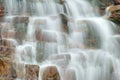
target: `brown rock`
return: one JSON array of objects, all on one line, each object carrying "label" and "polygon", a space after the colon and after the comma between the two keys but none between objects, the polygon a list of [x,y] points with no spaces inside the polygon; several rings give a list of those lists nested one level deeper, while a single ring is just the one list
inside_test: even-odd
[{"label": "brown rock", "polygon": [[112,5],[108,7],[108,11],[110,12],[114,12],[115,11],[120,10],[120,5]]},{"label": "brown rock", "polygon": [[7,77],[8,76],[10,72],[10,68],[11,66],[9,62],[7,61],[3,61],[1,58],[0,60],[0,76],[3,77]]},{"label": "brown rock", "polygon": [[4,16],[4,9],[2,4],[0,4],[0,17]]},{"label": "brown rock", "polygon": [[39,77],[39,66],[37,65],[26,65],[25,68],[25,80],[40,80],[38,79]]},{"label": "brown rock", "polygon": [[60,76],[58,71],[56,67],[54,66],[48,66],[43,73],[42,78],[42,80],[60,80]]}]

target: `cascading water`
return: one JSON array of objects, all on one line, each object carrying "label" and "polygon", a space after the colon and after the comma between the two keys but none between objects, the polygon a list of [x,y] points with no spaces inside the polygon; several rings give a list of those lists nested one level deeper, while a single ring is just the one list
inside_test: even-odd
[{"label": "cascading water", "polygon": [[[15,50],[13,57],[14,55],[14,62],[24,64],[23,68],[29,68],[29,67],[25,65],[37,65],[39,67],[36,67],[32,66],[33,70],[32,77],[28,76],[25,75],[25,70],[26,72],[28,71],[23,69],[24,75],[22,78],[18,78],[16,79],[25,80],[38,80],[120,80],[120,71],[119,66],[120,68],[119,51],[119,39],[118,41],[119,36],[116,37],[116,36],[113,30],[116,28],[116,25],[100,16],[96,9],[94,9],[92,5],[86,0],[65,0],[62,6],[61,4],[55,2],[55,0],[6,0],[4,1],[5,7],[5,11],[7,11],[8,15],[6,15],[4,19],[5,19],[3,24],[2,22],[1,37],[3,39],[9,39],[10,43],[14,44]],[[28,24],[20,23],[14,23],[14,17],[23,17],[23,16],[30,19],[28,19]],[[60,16],[61,14],[66,16],[67,18],[67,28],[69,32],[69,33],[65,32],[63,28],[62,17]],[[22,38],[19,33],[15,38],[10,35],[5,36],[10,33],[3,33],[6,31],[14,32],[17,30],[22,30]],[[37,68],[39,74],[35,75],[34,69],[36,71]],[[17,25],[16,29],[14,29],[16,25],[14,24],[20,24],[18,25]],[[17,37],[19,34],[20,38]]]}]

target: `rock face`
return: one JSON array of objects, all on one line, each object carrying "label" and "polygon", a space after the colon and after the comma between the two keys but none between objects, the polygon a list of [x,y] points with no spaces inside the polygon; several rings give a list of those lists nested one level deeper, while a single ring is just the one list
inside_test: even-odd
[{"label": "rock face", "polygon": [[58,71],[56,67],[54,66],[50,66],[48,67],[47,67],[43,73],[42,80],[60,80],[60,76]]}]

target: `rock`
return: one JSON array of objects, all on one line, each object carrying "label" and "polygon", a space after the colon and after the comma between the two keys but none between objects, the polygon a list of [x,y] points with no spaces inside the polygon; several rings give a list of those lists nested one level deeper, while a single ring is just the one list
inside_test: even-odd
[{"label": "rock", "polygon": [[60,76],[58,71],[56,67],[57,66],[48,66],[43,73],[42,78],[42,80],[60,80]]},{"label": "rock", "polygon": [[4,9],[2,4],[0,4],[0,17],[4,16]]},{"label": "rock", "polygon": [[107,10],[107,18],[112,20],[115,21],[120,21],[120,5],[112,5],[108,7]]},{"label": "rock", "polygon": [[115,1],[115,5],[119,5],[120,4],[120,0],[113,0]]},{"label": "rock", "polygon": [[[60,14],[60,16],[62,20],[62,30],[63,32],[69,33],[69,27],[68,27],[68,17],[65,14]],[[61,0],[62,1],[62,0]],[[64,0],[63,1],[64,1]]]},{"label": "rock", "polygon": [[9,62],[5,60],[0,59],[0,77],[8,77],[10,72],[10,68],[11,66]]},{"label": "rock", "polygon": [[7,60],[0,60],[0,80],[14,80],[19,79],[23,80],[24,76],[24,66],[25,65],[21,64],[16,63],[18,64],[11,62],[10,62]]},{"label": "rock", "polygon": [[4,38],[15,38],[15,33],[16,35],[15,29],[12,24],[8,23],[4,23],[3,25],[2,23],[1,36],[2,40]]},{"label": "rock", "polygon": [[0,57],[7,57],[12,58],[10,56],[14,53],[15,49],[14,51],[15,45],[12,44],[12,42],[6,39],[1,39],[0,42]]},{"label": "rock", "polygon": [[26,17],[21,16],[17,16],[10,18],[8,17],[7,19],[7,16],[5,20],[3,16],[2,18],[3,14],[0,14],[0,22],[6,22],[10,23],[11,21],[15,23],[28,23],[29,21],[29,17],[25,16]]},{"label": "rock", "polygon": [[39,77],[39,66],[37,65],[26,65],[25,68],[25,80],[40,80],[38,79]]},{"label": "rock", "polygon": [[112,5],[108,7],[107,10],[112,13],[113,12],[119,10],[120,10],[120,5]]}]

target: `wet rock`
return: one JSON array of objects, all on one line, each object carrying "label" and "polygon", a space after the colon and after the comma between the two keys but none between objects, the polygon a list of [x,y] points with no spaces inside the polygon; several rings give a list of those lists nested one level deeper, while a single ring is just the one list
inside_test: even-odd
[{"label": "wet rock", "polygon": [[26,65],[25,68],[25,80],[40,80],[38,79],[39,77],[39,66],[37,65]]},{"label": "wet rock", "polygon": [[9,57],[10,59],[10,57],[14,52],[15,51],[14,48],[15,47],[12,43],[11,45],[11,41],[5,39],[1,39],[0,42],[0,57]]},{"label": "wet rock", "polygon": [[9,62],[5,60],[0,59],[0,77],[8,77],[10,72],[10,68],[11,66]]},{"label": "wet rock", "polygon": [[120,21],[120,5],[113,5],[111,7],[110,5],[107,9],[107,13],[108,12],[112,14],[108,15],[108,18],[114,21]]},{"label": "wet rock", "polygon": [[60,76],[58,71],[56,67],[57,66],[48,66],[43,73],[42,78],[42,80],[60,80]]},{"label": "wet rock", "polygon": [[20,64],[16,64],[12,62],[10,62],[7,60],[1,60],[0,63],[0,80],[9,80],[22,79],[23,80],[24,76],[23,71],[24,73],[24,67],[22,63],[22,65]]},{"label": "wet rock", "polygon": [[15,33],[16,35],[15,29],[12,24],[8,23],[4,23],[6,24],[2,24],[1,34],[1,38],[15,38]]},{"label": "wet rock", "polygon": [[60,14],[62,21],[62,31],[68,33],[69,33],[69,27],[67,26],[68,24],[68,17],[64,14]]},{"label": "wet rock", "polygon": [[5,59],[1,59],[0,62],[0,78],[2,78],[4,80],[12,80],[16,78],[17,78],[16,72],[12,65],[12,62],[9,61]]},{"label": "wet rock", "polygon": [[108,7],[108,11],[110,12],[114,12],[115,11],[120,10],[120,5],[112,5]]},{"label": "wet rock", "polygon": [[115,1],[115,5],[119,5],[120,4],[120,0],[113,0]]}]

